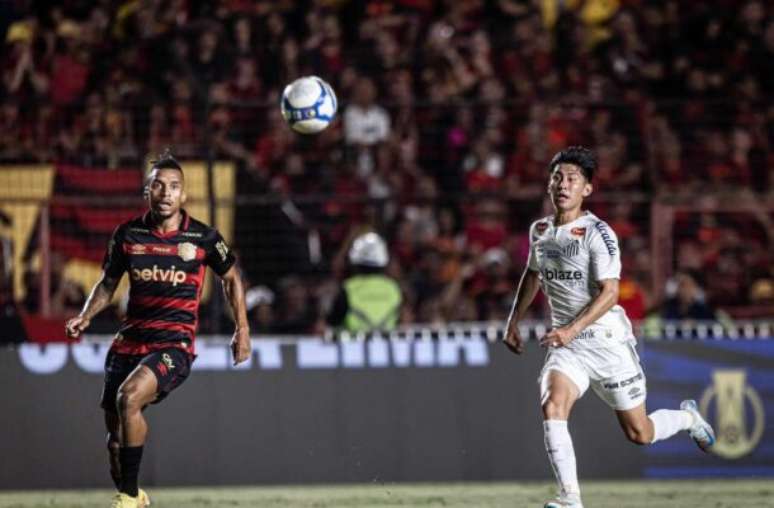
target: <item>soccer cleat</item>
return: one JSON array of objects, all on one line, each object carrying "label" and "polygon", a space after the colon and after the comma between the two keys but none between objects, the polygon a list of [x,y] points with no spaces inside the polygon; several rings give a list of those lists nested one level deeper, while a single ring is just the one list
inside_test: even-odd
[{"label": "soccer cleat", "polygon": [[548,501],[544,506],[544,508],[583,508],[583,506],[580,502],[564,501],[556,499],[558,500]]},{"label": "soccer cleat", "polygon": [[142,489],[138,489],[138,507],[143,508],[147,507],[151,505],[151,502],[147,492]]},{"label": "soccer cleat", "polygon": [[548,501],[544,506],[544,508],[583,508],[580,498],[579,494],[574,493],[572,494],[564,494],[551,501]]},{"label": "soccer cleat", "polygon": [[117,493],[113,499],[110,508],[141,508],[142,505],[139,504],[139,498],[130,496],[124,493]]},{"label": "soccer cleat", "polygon": [[709,423],[704,419],[698,410],[696,401],[689,399],[684,401],[680,405],[680,409],[687,411],[692,415],[694,422],[692,426],[688,429],[690,436],[702,451],[708,452],[715,442],[715,434],[713,429]]}]

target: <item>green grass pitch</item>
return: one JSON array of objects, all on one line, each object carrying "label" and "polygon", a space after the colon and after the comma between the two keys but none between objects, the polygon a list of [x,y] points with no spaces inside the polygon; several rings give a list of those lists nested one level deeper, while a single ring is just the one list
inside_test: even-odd
[{"label": "green grass pitch", "polygon": [[[553,484],[544,483],[386,484],[373,483],[368,485],[195,488],[148,488],[153,508],[216,507],[364,508],[369,507],[476,507],[541,508],[553,491]],[[584,482],[584,505],[588,508],[725,508],[774,507],[774,481],[761,479],[755,480],[665,481]],[[113,492],[106,490],[85,490],[81,491],[56,491],[0,492],[0,508],[108,508]]]}]

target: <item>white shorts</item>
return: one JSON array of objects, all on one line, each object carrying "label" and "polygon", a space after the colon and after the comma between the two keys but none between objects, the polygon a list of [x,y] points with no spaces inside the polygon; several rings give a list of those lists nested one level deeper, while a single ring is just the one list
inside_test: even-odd
[{"label": "white shorts", "polygon": [[572,380],[577,387],[579,394],[578,398],[582,397],[590,385],[600,398],[615,410],[625,411],[638,406],[646,401],[646,380],[634,344],[625,343],[605,348],[586,348],[570,349],[566,347],[550,349],[538,380],[540,386],[541,404],[547,400],[549,372],[554,371],[560,372]]}]

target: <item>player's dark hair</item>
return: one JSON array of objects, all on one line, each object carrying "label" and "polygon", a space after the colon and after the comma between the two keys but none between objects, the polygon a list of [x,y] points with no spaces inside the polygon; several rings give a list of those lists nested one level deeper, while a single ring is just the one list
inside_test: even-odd
[{"label": "player's dark hair", "polygon": [[596,158],[590,149],[580,146],[571,146],[557,153],[552,159],[549,165],[549,172],[553,172],[557,164],[572,164],[578,166],[583,174],[590,183],[597,166]]},{"label": "player's dark hair", "polygon": [[144,197],[147,199],[152,176],[154,171],[165,169],[171,169],[179,171],[184,180],[184,173],[182,167],[174,157],[169,148],[166,148],[159,156],[156,160],[150,160],[151,166],[150,170],[146,174],[144,180],[142,192]]},{"label": "player's dark hair", "polygon": [[157,159],[151,161],[151,170],[158,169],[174,169],[183,172],[182,167],[172,154],[170,149],[166,148]]}]

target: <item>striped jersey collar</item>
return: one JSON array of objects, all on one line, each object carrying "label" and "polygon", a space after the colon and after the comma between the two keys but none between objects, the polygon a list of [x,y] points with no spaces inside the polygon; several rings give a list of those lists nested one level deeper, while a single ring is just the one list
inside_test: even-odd
[{"label": "striped jersey collar", "polygon": [[161,233],[155,230],[151,220],[151,210],[146,211],[142,217],[142,221],[144,225],[150,227],[151,231],[154,235],[167,238],[176,235],[180,231],[188,231],[190,223],[190,216],[185,210],[181,208],[180,213],[182,214],[182,218],[179,229],[165,233]]}]

